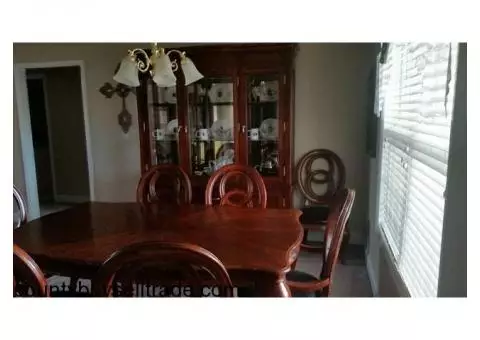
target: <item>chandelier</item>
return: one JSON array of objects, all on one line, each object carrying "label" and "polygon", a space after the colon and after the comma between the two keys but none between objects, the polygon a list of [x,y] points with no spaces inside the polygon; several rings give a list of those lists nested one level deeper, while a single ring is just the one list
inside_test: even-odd
[{"label": "chandelier", "polygon": [[152,52],[150,58],[145,50],[137,48],[129,51],[127,56],[123,59],[117,72],[113,78],[116,82],[132,87],[136,87],[140,86],[139,76],[138,71],[144,73],[149,72],[154,82],[160,87],[172,87],[176,86],[176,77],[174,73],[179,67],[177,60],[170,60],[170,54],[177,53],[180,57],[181,68],[184,74],[186,86],[204,77],[197,69],[192,61],[186,56],[185,52],[173,49],[165,53],[164,48],[159,48],[155,42],[152,46]]}]

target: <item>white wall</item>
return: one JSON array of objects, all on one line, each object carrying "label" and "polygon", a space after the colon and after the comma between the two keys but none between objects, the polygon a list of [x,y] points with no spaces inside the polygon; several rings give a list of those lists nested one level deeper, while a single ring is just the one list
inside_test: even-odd
[{"label": "white wall", "polygon": [[[85,62],[86,83],[90,129],[94,167],[94,178],[95,200],[117,202],[135,200],[135,190],[140,174],[140,163],[139,136],[136,101],[135,96],[131,94],[126,102],[127,108],[133,117],[133,123],[128,134],[124,134],[117,122],[117,116],[121,109],[121,99],[117,97],[107,100],[98,90],[106,82],[114,83],[112,77],[117,65],[126,54],[128,49],[136,47],[146,48],[150,47],[148,43],[31,43],[14,43],[14,63],[50,62],[54,61],[81,60]],[[16,108],[14,105],[14,183],[24,189],[23,165],[21,159],[21,147],[18,132],[18,120]],[[177,47],[184,44],[160,44],[161,46],[170,47]]]},{"label": "white wall", "polygon": [[[368,197],[368,159],[365,148],[366,142],[367,87],[368,75],[374,61],[374,44],[350,44],[316,43],[314,44],[301,44],[296,59],[294,139],[294,156],[295,162],[305,153],[315,148],[328,148],[338,153],[345,163],[347,171],[347,185],[357,190],[356,200],[351,219],[352,241],[361,244],[366,234]],[[133,124],[128,135],[124,135],[117,123],[117,115],[120,111],[121,103],[120,99],[105,99],[97,90],[107,81],[113,82],[112,75],[117,64],[130,47],[148,47],[148,44],[38,44],[14,44],[14,63],[57,61],[62,60],[84,60],[86,69],[87,92],[94,165],[94,180],[96,201],[135,201],[135,189],[140,173],[140,160],[138,126],[135,98],[131,95],[127,100],[127,106],[133,117]],[[22,182],[22,167],[19,161],[19,140],[14,139],[16,184]]]},{"label": "white wall", "polygon": [[[99,201],[122,201],[135,200],[135,188],[140,171],[139,142],[136,105],[134,95],[127,99],[127,107],[134,117],[133,124],[129,133],[125,136],[117,122],[117,115],[121,109],[121,98],[107,99],[97,90],[107,81],[113,82],[112,76],[118,62],[132,45],[120,44],[36,44],[14,44],[14,63],[43,62],[74,60],[84,60],[86,69],[86,79],[88,106],[94,167],[94,176],[95,198]],[[19,139],[14,138],[15,167],[14,171],[16,183],[23,184]],[[17,119],[16,109],[14,108],[15,119]],[[19,133],[14,131],[14,137]]]},{"label": "white wall", "polygon": [[[295,83],[294,158],[296,163],[303,154],[315,148],[325,148],[333,150],[342,158],[346,167],[347,186],[356,189],[356,197],[349,225],[351,229],[353,243],[363,243],[366,235],[368,200],[368,157],[366,151],[366,122],[368,102],[368,79],[369,73],[375,64],[375,44],[350,44],[327,43],[301,44],[297,57],[295,67],[296,78]],[[294,200],[296,206],[299,205],[298,194]]]}]

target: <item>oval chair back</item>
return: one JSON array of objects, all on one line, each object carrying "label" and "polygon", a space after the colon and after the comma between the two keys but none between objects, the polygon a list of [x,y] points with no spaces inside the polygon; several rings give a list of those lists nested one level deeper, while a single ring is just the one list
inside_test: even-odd
[{"label": "oval chair back", "polygon": [[226,205],[242,207],[256,207],[267,208],[267,194],[264,182],[257,170],[251,167],[235,164],[230,164],[218,169],[209,179],[205,193],[205,199],[206,205]]},{"label": "oval chair back", "polygon": [[161,164],[153,167],[148,171],[142,175],[137,187],[137,202],[144,204],[159,202],[167,204],[174,202],[174,204],[179,205],[190,204],[192,199],[192,192],[191,183],[188,174],[179,166],[172,164]]},{"label": "oval chair back", "polygon": [[94,282],[93,288],[95,296],[114,297],[122,296],[137,297],[143,296],[156,297],[179,297],[184,296],[201,297],[211,293],[215,296],[229,297],[233,296],[233,287],[229,276],[225,268],[219,259],[209,251],[197,245],[181,243],[158,242],[145,242],[129,245],[112,254],[102,265]]}]

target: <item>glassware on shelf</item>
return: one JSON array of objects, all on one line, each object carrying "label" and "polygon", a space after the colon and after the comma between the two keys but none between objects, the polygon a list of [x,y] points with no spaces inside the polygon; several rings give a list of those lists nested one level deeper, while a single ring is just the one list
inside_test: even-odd
[{"label": "glassware on shelf", "polygon": [[200,176],[209,175],[222,166],[234,161],[232,157],[225,157],[219,154],[226,148],[230,148],[234,151],[234,139],[233,120],[234,116],[233,99],[233,80],[229,77],[221,77],[211,78],[207,77],[194,84],[189,85],[187,90],[188,94],[188,112],[189,132],[191,153],[191,162],[194,175]]},{"label": "glassware on shelf", "polygon": [[147,87],[148,109],[148,120],[149,132],[151,140],[151,159],[152,165],[159,164],[172,163],[179,164],[178,122],[177,117],[177,102],[175,88],[160,88],[149,79]]},{"label": "glassware on shelf", "polygon": [[247,134],[248,152],[248,164],[256,169],[264,176],[275,176],[279,175],[279,155],[278,151],[279,133],[278,125],[279,111],[279,84],[278,75],[267,75],[253,75],[248,77],[248,86],[247,93],[249,94],[247,118],[248,130]]}]

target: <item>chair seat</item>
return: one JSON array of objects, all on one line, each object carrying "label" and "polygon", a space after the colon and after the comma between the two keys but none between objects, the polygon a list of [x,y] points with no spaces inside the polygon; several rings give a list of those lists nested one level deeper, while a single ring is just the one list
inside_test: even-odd
[{"label": "chair seat", "polygon": [[308,207],[304,207],[300,209],[302,211],[302,215],[300,217],[300,223],[303,224],[321,224],[325,223],[328,218],[329,211],[329,207],[327,206],[310,206]]},{"label": "chair seat", "polygon": [[315,293],[316,292],[312,292],[296,291],[291,291],[291,297],[296,298],[313,298],[317,297]]},{"label": "chair seat", "polygon": [[317,249],[322,250],[324,247],[324,242],[320,241],[312,241],[306,240],[302,242],[301,246],[302,248],[311,249]]},{"label": "chair seat", "polygon": [[[319,279],[318,278],[311,274],[305,272],[299,271],[291,271],[286,274],[286,277],[287,281],[302,282],[309,282],[316,281]],[[302,297],[313,298],[321,296],[315,292],[308,292],[295,290],[291,289],[292,298],[293,297]]]},{"label": "chair seat", "polygon": [[316,281],[319,279],[318,278],[311,274],[305,272],[293,270],[287,273],[286,276],[287,281],[304,282],[309,282]]}]

